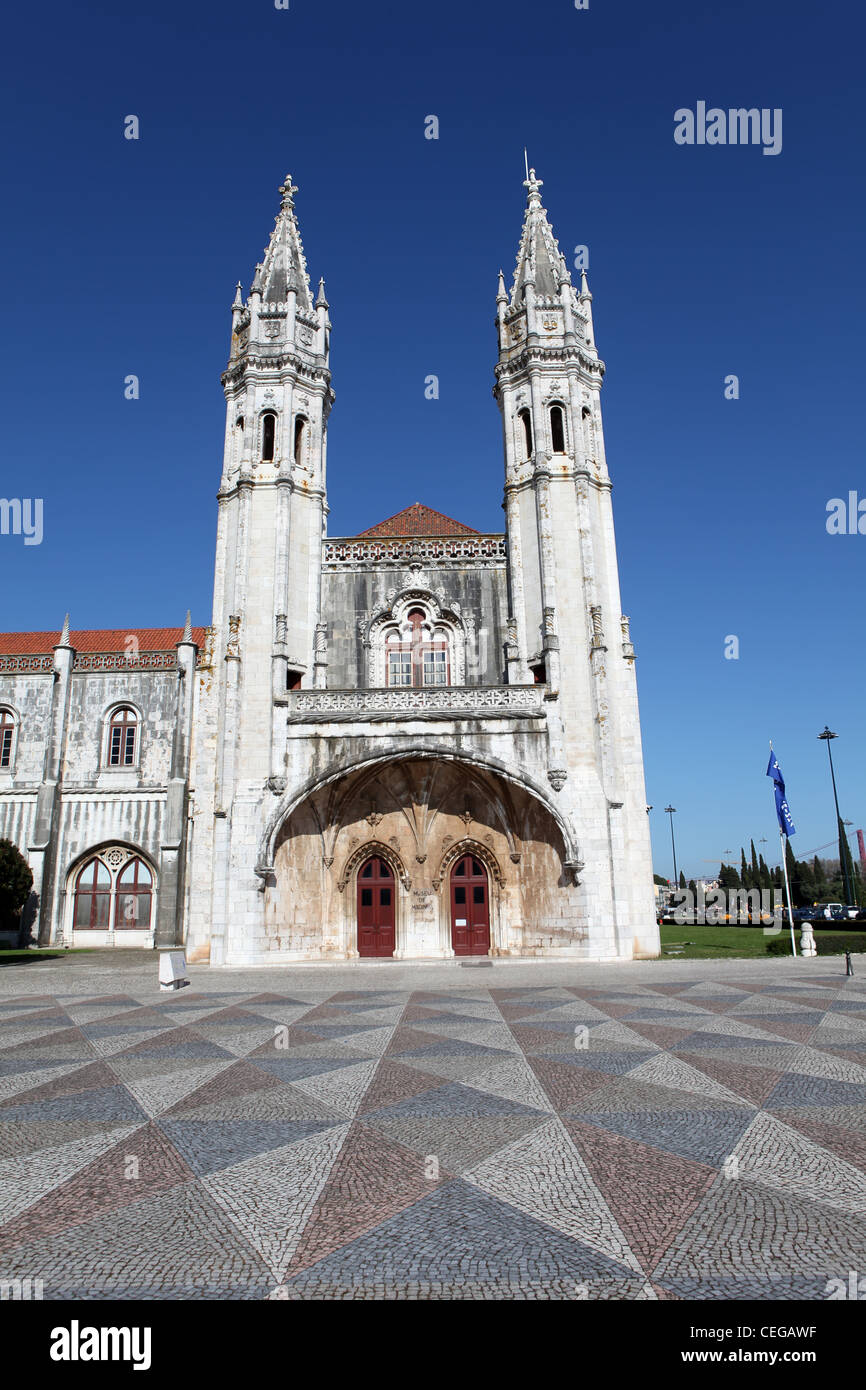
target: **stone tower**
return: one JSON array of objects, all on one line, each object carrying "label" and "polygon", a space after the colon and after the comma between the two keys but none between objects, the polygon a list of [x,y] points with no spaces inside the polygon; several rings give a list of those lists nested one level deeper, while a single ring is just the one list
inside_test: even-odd
[{"label": "stone tower", "polygon": [[[195,860],[190,925],[193,940],[211,940],[210,961],[221,962],[228,914],[261,910],[252,869],[264,802],[285,787],[285,692],[323,682],[324,672],[317,637],[326,500],[326,434],[333,393],[330,386],[328,306],[322,280],[314,303],[294,205],[295,188],[289,175],[280,189],[281,205],[262,263],[258,263],[246,302],[239,282],[233,305],[230,360],[222,378],[226,401],[224,460],[220,482],[211,642],[200,692]],[[234,870],[248,861],[246,875]]]},{"label": "stone tower", "polygon": [[590,915],[617,955],[656,954],[651,859],[634,663],[628,618],[622,614],[611,502],[611,482],[606,463],[600,403],[604,366],[595,346],[591,303],[585,272],[577,292],[540,198],[541,182],[530,169],[526,182],[527,204],[511,294],[500,271],[497,305],[499,351],[494,392],[501,411],[504,437],[509,601],[507,664],[509,682],[541,681],[546,685],[551,758],[547,776],[569,807],[581,846]]}]

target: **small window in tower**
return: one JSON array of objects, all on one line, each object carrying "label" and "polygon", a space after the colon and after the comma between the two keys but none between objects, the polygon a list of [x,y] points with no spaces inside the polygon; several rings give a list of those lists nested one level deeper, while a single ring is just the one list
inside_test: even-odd
[{"label": "small window in tower", "polygon": [[589,406],[584,406],[582,409],[581,416],[582,420],[587,421],[591,416],[591,412]]},{"label": "small window in tower", "polygon": [[546,663],[543,661],[530,666],[533,677],[534,683],[539,684],[546,684]]},{"label": "small window in tower", "polygon": [[522,423],[524,436],[524,459],[531,459],[533,448],[532,425],[530,412],[526,407],[518,412],[518,417]]},{"label": "small window in tower", "polygon": [[298,416],[295,421],[294,440],[294,460],[296,464],[301,464],[303,456],[303,450],[305,439],[305,427],[307,423],[306,417]]},{"label": "small window in tower", "polygon": [[561,406],[554,404],[550,410],[551,434],[553,452],[557,454],[565,453],[565,437],[563,411]]},{"label": "small window in tower", "polygon": [[262,426],[262,461],[273,461],[275,452],[275,439],[276,415],[268,411],[263,417]]},{"label": "small window in tower", "polygon": [[243,414],[237,417],[236,423],[236,427],[239,431],[243,431],[245,424],[245,420]]},{"label": "small window in tower", "polygon": [[301,690],[302,672],[296,669],[288,668],[287,673],[286,689],[290,691]]}]

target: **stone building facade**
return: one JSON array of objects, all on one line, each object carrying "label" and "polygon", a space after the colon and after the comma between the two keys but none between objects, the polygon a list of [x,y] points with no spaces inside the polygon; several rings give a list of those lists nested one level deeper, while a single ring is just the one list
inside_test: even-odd
[{"label": "stone building facade", "polygon": [[209,629],[0,635],[0,835],[17,841],[34,868],[33,918],[41,941],[184,944],[191,959],[220,964],[473,956],[629,959],[658,953],[634,661],[627,619],[622,613],[599,397],[605,368],[596,351],[588,283],[574,287],[531,171],[516,270],[510,291],[499,273],[495,394],[503,420],[506,533],[487,535],[417,503],[356,537],[327,536],[326,463],[331,325],[323,281],[314,300],[294,208],[295,187],[286,179],[272,237],[245,299],[239,286],[232,310],[231,355],[223,380],[227,405],[224,460],[219,490],[213,616]]}]

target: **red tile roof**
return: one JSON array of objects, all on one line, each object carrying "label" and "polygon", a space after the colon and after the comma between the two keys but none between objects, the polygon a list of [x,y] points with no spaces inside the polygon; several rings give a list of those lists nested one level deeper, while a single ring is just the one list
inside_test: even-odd
[{"label": "red tile roof", "polygon": [[[137,641],[139,651],[166,651],[182,640],[184,628],[176,628],[97,630],[70,631],[69,643],[76,651],[97,653],[124,652],[128,649],[129,639],[133,636]],[[0,634],[0,655],[32,655],[48,653],[60,642],[60,630],[45,632],[19,632]],[[203,647],[206,628],[192,627],[192,641]]]},{"label": "red tile roof", "polygon": [[466,535],[479,535],[478,531],[420,503],[416,502],[393,516],[359,533],[361,537],[447,536]]}]

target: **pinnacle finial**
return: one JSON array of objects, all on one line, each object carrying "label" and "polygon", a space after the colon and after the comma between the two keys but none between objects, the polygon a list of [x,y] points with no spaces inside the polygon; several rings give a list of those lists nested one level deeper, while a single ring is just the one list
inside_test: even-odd
[{"label": "pinnacle finial", "polygon": [[243,308],[242,288],[242,284],[239,279],[236,286],[236,294],[233,303],[233,307]]},{"label": "pinnacle finial", "polygon": [[537,178],[534,168],[529,169],[529,170],[523,186],[527,188],[528,192],[527,198],[529,206],[541,206],[540,190],[543,186],[543,181]]},{"label": "pinnacle finial", "polygon": [[65,616],[60,638],[59,645],[64,646],[69,645],[69,615],[68,612]]},{"label": "pinnacle finial", "polygon": [[185,643],[191,643],[191,610],[187,610],[186,618],[182,640]]},{"label": "pinnacle finial", "polygon": [[325,284],[324,277],[320,277],[318,293],[315,306],[327,308],[329,307],[325,292]]},{"label": "pinnacle finial", "polygon": [[282,208],[289,210],[293,208],[294,199],[294,195],[298,190],[297,186],[293,185],[292,176],[287,174],[284,182],[280,187],[280,192],[282,196]]},{"label": "pinnacle finial", "polygon": [[503,270],[500,267],[499,274],[499,278],[497,296],[497,302],[503,300],[507,302],[508,297],[505,282]]},{"label": "pinnacle finial", "polygon": [[580,291],[581,297],[586,296],[591,299],[592,297],[589,290],[586,272],[585,268],[581,270],[581,289]]}]

